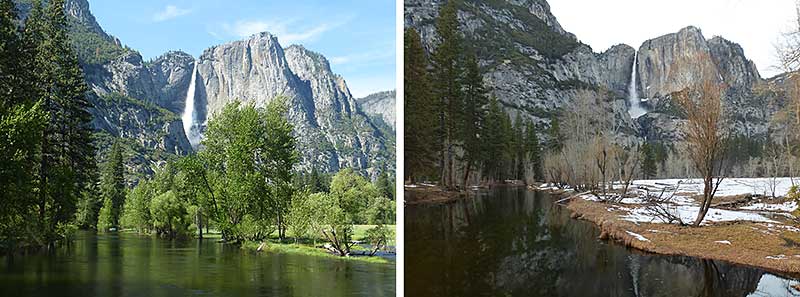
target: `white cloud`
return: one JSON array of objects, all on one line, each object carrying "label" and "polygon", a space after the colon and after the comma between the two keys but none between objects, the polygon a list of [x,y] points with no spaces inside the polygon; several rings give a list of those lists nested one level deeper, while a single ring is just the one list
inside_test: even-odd
[{"label": "white cloud", "polygon": [[281,22],[258,20],[248,21],[240,20],[232,25],[223,23],[222,28],[230,34],[242,38],[248,37],[254,34],[265,32],[269,32],[278,37],[282,44],[290,44],[314,40],[318,36],[342,24],[343,23],[330,24],[332,23],[323,23],[312,27],[297,31],[289,29],[291,27],[296,28],[293,21]]},{"label": "white cloud", "polygon": [[177,18],[178,17],[186,15],[192,12],[190,9],[183,9],[178,7],[174,5],[167,5],[164,9],[154,14],[152,18],[153,22],[161,22]]}]

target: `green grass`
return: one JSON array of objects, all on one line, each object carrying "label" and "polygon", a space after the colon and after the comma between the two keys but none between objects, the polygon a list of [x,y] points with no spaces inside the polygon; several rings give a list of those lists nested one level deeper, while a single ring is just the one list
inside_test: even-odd
[{"label": "green grass", "polygon": [[[385,258],[376,256],[359,256],[343,257],[332,254],[323,249],[315,247],[309,243],[282,243],[274,239],[269,239],[262,252],[271,253],[297,254],[302,255],[324,257],[346,261],[354,261],[384,264],[391,263],[391,261]],[[241,247],[246,250],[256,251],[261,243],[259,242],[245,242]],[[351,250],[362,250],[358,246],[354,246]],[[324,242],[320,241],[321,245]]]}]

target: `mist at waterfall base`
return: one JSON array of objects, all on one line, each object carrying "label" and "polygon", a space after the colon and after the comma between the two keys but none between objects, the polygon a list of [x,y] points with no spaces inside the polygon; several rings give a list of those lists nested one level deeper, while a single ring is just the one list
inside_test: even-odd
[{"label": "mist at waterfall base", "polygon": [[200,142],[201,138],[201,124],[195,106],[195,94],[197,67],[197,61],[193,65],[191,78],[185,101],[185,108],[182,117],[182,122],[186,136],[193,149],[196,149]]},{"label": "mist at waterfall base", "polygon": [[640,99],[638,95],[636,83],[637,75],[637,68],[638,52],[635,52],[634,59],[632,65],[632,70],[631,79],[629,85],[628,100],[630,104],[629,114],[634,119],[639,117],[643,115],[647,112],[640,104]]}]

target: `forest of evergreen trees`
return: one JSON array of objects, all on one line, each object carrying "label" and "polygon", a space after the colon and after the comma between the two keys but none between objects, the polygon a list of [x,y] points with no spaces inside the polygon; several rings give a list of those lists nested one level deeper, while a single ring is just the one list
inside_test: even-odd
[{"label": "forest of evergreen trees", "polygon": [[45,8],[36,0],[28,17],[22,26],[18,25],[15,4],[9,0],[1,0],[0,5],[0,73],[0,139],[0,233],[2,250],[30,246],[50,246],[66,238],[73,228],[73,222],[78,203],[85,196],[92,195],[97,173],[95,162],[88,101],[86,97],[87,89],[77,58],[68,41],[64,0],[51,0]]},{"label": "forest of evergreen trees", "polygon": [[410,182],[438,180],[441,187],[452,190],[484,182],[493,183],[511,179],[529,182],[542,179],[540,142],[533,122],[523,119],[519,113],[513,118],[506,112],[501,102],[488,94],[474,49],[470,48],[458,31],[455,2],[451,1],[441,8],[436,24],[439,43],[430,55],[426,53],[419,35],[413,28],[406,29],[404,38],[405,54],[404,60],[405,110],[405,178]]}]

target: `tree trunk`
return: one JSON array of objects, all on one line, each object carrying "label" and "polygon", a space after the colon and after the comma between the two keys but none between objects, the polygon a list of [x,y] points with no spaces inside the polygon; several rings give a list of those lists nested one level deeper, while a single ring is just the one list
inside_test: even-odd
[{"label": "tree trunk", "polygon": [[472,162],[468,160],[467,160],[466,164],[467,163],[464,176],[463,182],[463,186],[466,191],[467,188],[467,184],[468,182],[471,169]]},{"label": "tree trunk", "polygon": [[198,238],[201,239],[203,239],[203,229],[202,231],[203,226],[202,219],[202,215],[200,211],[197,211],[195,216],[198,234]]}]

